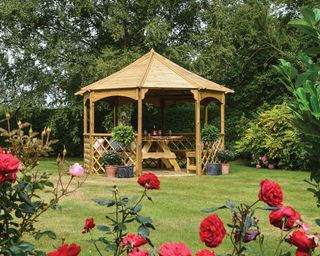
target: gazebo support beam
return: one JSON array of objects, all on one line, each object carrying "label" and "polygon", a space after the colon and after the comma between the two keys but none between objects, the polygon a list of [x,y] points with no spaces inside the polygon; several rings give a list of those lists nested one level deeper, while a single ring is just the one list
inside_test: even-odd
[{"label": "gazebo support beam", "polygon": [[165,127],[165,112],[164,114],[165,103],[164,99],[161,99],[160,101],[161,121],[161,127],[162,133],[164,133]]},{"label": "gazebo support beam", "polygon": [[220,108],[221,112],[220,110],[221,126],[221,148],[224,149],[225,141],[225,95],[223,95],[223,97]]},{"label": "gazebo support beam", "polygon": [[94,164],[94,110],[93,93],[91,93],[90,96],[90,174],[93,174]]},{"label": "gazebo support beam", "polygon": [[138,103],[138,124],[137,133],[138,131],[137,138],[136,159],[136,172],[137,176],[141,176],[142,174],[142,115],[143,109],[142,100],[142,96],[141,89],[139,89],[138,96],[139,94]]},{"label": "gazebo support beam", "polygon": [[208,112],[209,104],[206,104],[204,108],[204,121],[205,125],[208,125]]},{"label": "gazebo support beam", "polygon": [[118,126],[118,102],[116,101],[114,101],[113,105],[114,119],[114,127]]},{"label": "gazebo support beam", "polygon": [[196,173],[197,175],[201,175],[202,164],[201,163],[201,153],[202,149],[201,147],[200,128],[201,130],[200,121],[201,108],[200,101],[200,97],[199,92],[197,92],[195,104],[195,119],[196,143]]},{"label": "gazebo support beam", "polygon": [[83,112],[84,110],[83,115],[83,133],[87,133],[88,132],[87,121],[87,100],[88,99],[84,98],[83,107]]}]

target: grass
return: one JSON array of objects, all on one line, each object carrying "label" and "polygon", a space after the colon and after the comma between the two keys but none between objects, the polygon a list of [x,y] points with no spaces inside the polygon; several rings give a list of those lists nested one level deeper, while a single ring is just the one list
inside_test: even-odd
[{"label": "grass", "polygon": [[[143,214],[152,217],[157,230],[151,233],[151,239],[157,247],[168,241],[184,241],[194,252],[205,247],[199,240],[198,230],[200,221],[209,214],[201,212],[202,208],[219,206],[229,199],[237,203],[242,202],[251,203],[256,201],[259,188],[259,182],[265,178],[277,181],[281,186],[284,192],[285,204],[294,207],[302,216],[304,221],[310,224],[314,231],[319,231],[314,223],[319,213],[311,193],[306,191],[307,185],[303,180],[308,178],[309,174],[305,172],[278,170],[257,169],[248,167],[241,162],[234,162],[231,167],[231,174],[213,177],[209,176],[167,177],[160,177],[161,187],[160,191],[149,191],[155,203],[147,201],[143,204]],[[97,224],[106,224],[105,216],[108,212],[108,208],[96,205],[91,199],[110,198],[111,194],[107,189],[116,184],[123,193],[129,196],[138,194],[141,190],[135,179],[115,179],[111,180],[104,176],[90,176],[84,186],[75,193],[61,201],[62,211],[50,211],[43,215],[37,225],[42,230],[52,230],[56,232],[59,238],[64,238],[67,243],[75,242],[81,246],[82,250],[81,255],[96,255],[92,245],[85,240],[89,240],[89,235],[81,235],[85,218],[92,216]],[[266,255],[271,255],[275,248],[280,233],[278,229],[271,226],[268,222],[268,211],[257,211],[256,215],[260,220],[260,226],[265,237]],[[37,244],[48,252],[61,242],[43,238]],[[230,252],[231,245],[227,236],[222,245],[214,250],[219,254]],[[41,164],[42,169],[54,172],[55,168],[54,161],[45,159]],[[222,210],[217,213],[225,223],[230,223],[230,213],[226,210]],[[258,245],[255,241],[248,244],[250,248],[250,255],[258,255]],[[294,253],[295,248],[286,244],[285,248]],[[101,233],[95,231],[94,235],[98,237]],[[69,162],[77,161],[76,158]],[[134,233],[134,227],[130,230]]]}]

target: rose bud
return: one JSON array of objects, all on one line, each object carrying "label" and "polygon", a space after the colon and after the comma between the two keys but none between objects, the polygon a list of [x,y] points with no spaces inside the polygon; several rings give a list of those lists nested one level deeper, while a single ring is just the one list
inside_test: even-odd
[{"label": "rose bud", "polygon": [[83,231],[82,230],[83,235],[84,233],[88,233],[89,231],[95,227],[94,219],[92,218],[87,218],[85,221],[85,225]]},{"label": "rose bud", "polygon": [[256,240],[257,236],[261,234],[260,233],[258,230],[253,229],[251,230],[247,230],[244,236],[243,237],[242,241],[245,243],[247,243],[251,241]]},{"label": "rose bud", "polygon": [[84,168],[78,163],[77,163],[73,164],[73,165],[69,167],[69,172],[67,173],[73,176],[79,177],[83,175],[84,173]]}]

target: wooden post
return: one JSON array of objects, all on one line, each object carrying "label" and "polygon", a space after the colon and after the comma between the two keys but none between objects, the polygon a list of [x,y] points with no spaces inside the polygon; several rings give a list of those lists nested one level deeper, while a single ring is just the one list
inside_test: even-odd
[{"label": "wooden post", "polygon": [[114,106],[113,104],[114,110],[113,108],[114,114],[114,127],[118,126],[118,102],[116,101],[114,101]]},{"label": "wooden post", "polygon": [[94,107],[93,96],[93,92],[91,92],[90,95],[90,171],[89,169],[90,174],[93,174],[94,170],[93,171],[94,167]]},{"label": "wooden post", "polygon": [[164,99],[160,99],[160,103],[161,119],[161,128],[163,134],[165,130],[165,112],[164,114],[165,103]]},{"label": "wooden post", "polygon": [[83,126],[84,130],[83,128],[83,133],[87,133],[88,132],[87,121],[87,106],[86,101],[87,103],[87,99],[88,98],[84,97],[83,107],[84,115],[83,117],[84,121]]},{"label": "wooden post", "polygon": [[201,115],[200,106],[201,108],[200,101],[200,97],[199,92],[197,92],[195,104],[195,122],[196,140],[196,173],[197,175],[201,175],[202,166],[201,159],[201,154],[202,148],[201,149],[200,127],[200,113]]},{"label": "wooden post", "polygon": [[204,113],[205,117],[204,115],[204,122],[206,126],[208,123],[208,112],[209,104],[206,104],[204,109]]},{"label": "wooden post", "polygon": [[142,111],[143,107],[142,104],[142,100],[141,89],[139,89],[138,94],[138,126],[137,131],[138,129],[137,139],[136,158],[136,170],[137,176],[141,176],[142,174]]},{"label": "wooden post", "polygon": [[220,118],[221,120],[221,148],[224,149],[225,145],[225,95],[223,95],[221,104],[220,108],[221,108]]}]

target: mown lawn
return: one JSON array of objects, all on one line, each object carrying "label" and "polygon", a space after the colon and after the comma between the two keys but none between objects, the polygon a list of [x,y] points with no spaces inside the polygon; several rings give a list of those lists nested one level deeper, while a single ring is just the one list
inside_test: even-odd
[{"label": "mown lawn", "polygon": [[[208,176],[168,177],[160,177],[161,187],[160,191],[149,191],[155,203],[147,201],[144,203],[143,214],[153,218],[156,230],[151,232],[151,239],[157,247],[168,241],[184,241],[195,252],[205,246],[199,241],[198,229],[200,221],[208,214],[201,212],[201,208],[219,206],[228,199],[232,199],[235,203],[244,202],[251,203],[256,200],[259,189],[259,182],[265,178],[277,181],[283,188],[285,200],[285,205],[290,205],[302,214],[304,221],[310,224],[315,231],[319,231],[313,222],[320,215],[311,193],[306,191],[307,185],[303,180],[308,177],[308,173],[304,172],[277,170],[258,169],[247,167],[241,162],[233,162],[230,175],[212,177]],[[82,250],[81,255],[97,255],[93,249],[93,246],[88,243],[89,235],[81,234],[85,218],[92,216],[97,224],[106,224],[105,216],[110,209],[95,204],[92,199],[110,198],[109,188],[114,185],[118,186],[123,193],[129,196],[136,195],[141,191],[141,187],[136,183],[136,179],[115,179],[111,180],[104,176],[90,176],[84,186],[75,193],[61,201],[62,211],[51,210],[42,216],[37,226],[43,230],[49,229],[55,231],[60,238],[64,238],[67,243],[75,242],[81,246]],[[265,255],[271,255],[276,245],[277,239],[280,235],[279,230],[268,223],[268,212],[258,211],[257,216],[260,220],[261,229],[265,237],[266,251]],[[61,242],[43,238],[38,244],[46,251],[50,251]],[[227,236],[222,245],[214,251],[219,254],[230,252],[230,243]],[[41,163],[42,170],[55,171],[54,160],[46,160]],[[226,210],[222,210],[217,213],[225,223],[230,223],[230,213]],[[258,245],[255,241],[250,245],[250,255],[258,255]],[[294,247],[286,246],[287,250],[295,251]],[[102,233],[95,231],[94,235],[98,237]]]}]

